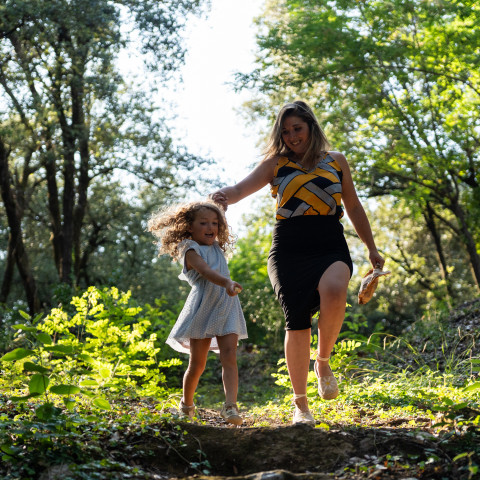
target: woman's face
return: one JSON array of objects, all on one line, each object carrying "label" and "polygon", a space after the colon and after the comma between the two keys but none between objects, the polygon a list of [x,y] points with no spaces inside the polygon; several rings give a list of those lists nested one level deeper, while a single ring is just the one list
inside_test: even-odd
[{"label": "woman's face", "polygon": [[310,133],[308,124],[298,116],[289,116],[284,120],[281,132],[282,138],[286,146],[294,153],[295,157],[301,159],[309,146]]},{"label": "woman's face", "polygon": [[208,208],[200,208],[196,214],[195,218],[188,231],[192,234],[192,239],[200,245],[212,245],[216,239],[218,234],[219,224],[218,216],[216,212]]}]

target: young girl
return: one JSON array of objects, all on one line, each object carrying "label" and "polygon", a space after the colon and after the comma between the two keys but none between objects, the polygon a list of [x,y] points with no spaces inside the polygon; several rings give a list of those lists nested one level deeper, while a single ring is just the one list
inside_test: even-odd
[{"label": "young girl", "polygon": [[148,228],[159,240],[159,255],[168,254],[184,266],[179,278],[188,282],[192,287],[183,309],[166,342],[175,350],[190,354],[189,364],[183,379],[183,397],[180,403],[180,413],[191,418],[195,414],[194,395],[200,377],[204,370],[209,350],[219,353],[222,367],[222,378],[226,400],[221,411],[222,418],[231,424],[240,425],[243,421],[236,406],[238,387],[238,373],[236,355],[238,340],[247,337],[246,324],[237,294],[242,290],[241,285],[231,280],[224,254],[226,247],[233,243],[233,238],[229,231],[222,209],[210,200],[185,204],[153,215],[148,223]]}]

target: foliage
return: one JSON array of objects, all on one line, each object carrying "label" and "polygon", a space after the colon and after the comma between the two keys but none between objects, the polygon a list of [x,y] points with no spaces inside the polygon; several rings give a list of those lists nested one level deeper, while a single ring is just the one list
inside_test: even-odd
[{"label": "foliage", "polygon": [[[21,312],[28,323],[12,325],[18,332],[14,343],[22,345],[7,353],[0,360],[13,363],[10,367],[4,364],[4,376],[17,389],[22,389],[25,382],[28,387],[28,394],[21,396],[11,396],[12,401],[26,401],[43,395],[44,402],[36,408],[36,416],[44,421],[60,414],[60,409],[55,406],[55,397],[61,395],[66,408],[71,411],[75,409],[76,395],[81,394],[91,401],[94,406],[101,409],[111,409],[108,399],[112,394],[158,396],[164,395],[166,378],[162,370],[182,363],[166,356],[156,344],[158,340],[158,334],[152,331],[152,327],[171,327],[173,318],[147,305],[146,316],[141,315],[142,309],[131,302],[129,293],[121,293],[115,288],[99,290],[91,286],[82,296],[73,298],[74,314],[69,314],[61,308],[55,308],[43,319],[41,313],[32,319],[28,314]],[[156,331],[164,332],[164,328]]]},{"label": "foliage", "polygon": [[[478,74],[479,12],[477,3],[452,1],[426,2],[421,0],[388,2],[343,0],[339,1],[280,0],[268,2],[264,15],[258,19],[258,67],[251,73],[238,76],[238,87],[256,87],[259,98],[249,103],[249,110],[262,117],[271,117],[281,103],[302,97],[314,106],[334,145],[347,154],[357,184],[362,195],[394,197],[393,212],[400,220],[406,214],[429,238],[424,247],[430,247],[430,255],[409,250],[388,252],[411,277],[412,270],[427,271],[426,284],[436,282],[434,294],[455,303],[462,299],[463,286],[457,283],[458,277],[478,289],[480,273],[478,214],[479,199],[479,79]],[[390,231],[395,245],[402,244],[404,225],[400,222],[401,232]],[[432,253],[437,257],[433,263],[428,261]],[[422,292],[430,290],[425,284]]]},{"label": "foliage", "polygon": [[[61,472],[65,479],[119,478],[149,479],[173,467],[179,473],[211,475],[215,473],[201,446],[175,415],[179,381],[169,350],[160,348],[178,313],[162,310],[162,302],[140,308],[129,295],[113,288],[101,290],[92,287],[80,296],[74,297],[71,310],[56,308],[46,316],[30,317],[22,312],[25,322],[17,326],[16,347],[3,357],[0,381],[0,477],[7,479],[34,479],[41,472],[52,474]],[[372,336],[363,333],[366,320],[350,311],[332,359],[332,367],[341,380],[340,397],[327,403],[317,398],[315,373],[309,372],[308,387],[309,402],[317,422],[316,429],[343,432],[345,436],[361,439],[364,431],[388,432],[394,439],[397,431],[404,441],[427,446],[415,456],[402,456],[397,449],[385,456],[352,459],[348,469],[359,478],[368,478],[380,464],[388,471],[413,475],[452,471],[461,479],[475,478],[480,462],[477,445],[480,428],[480,398],[478,334],[479,303],[477,299],[452,312],[450,318],[426,316],[414,322],[406,336],[393,336],[381,331]],[[239,403],[248,427],[276,426],[290,424],[292,394],[283,358],[278,361],[278,354],[266,348],[240,349],[238,362],[240,377]],[[207,370],[202,377],[196,400],[203,413],[199,423],[212,422],[210,408],[218,409],[223,400],[218,358],[212,354],[217,360],[207,362]],[[143,369],[156,370],[158,363],[160,372],[153,375],[162,382],[153,393]],[[27,398],[12,402],[11,394],[23,389],[29,387]],[[95,405],[91,393],[109,400],[110,411],[106,404]],[[439,450],[448,452],[448,466],[437,456]],[[98,385],[80,384],[86,379],[95,381]],[[225,428],[215,429],[224,436]],[[445,362],[437,361],[443,354]]]},{"label": "foliage", "polygon": [[[152,103],[145,90],[155,94],[155,83],[167,81],[183,61],[184,51],[181,37],[185,21],[192,15],[202,12],[202,0],[156,2],[152,0],[111,2],[105,0],[77,1],[8,1],[0,6],[0,49],[3,58],[0,73],[0,147],[1,193],[7,221],[0,227],[10,235],[1,264],[4,271],[0,301],[7,302],[17,269],[31,313],[39,311],[43,303],[49,305],[44,286],[53,283],[88,286],[102,265],[89,268],[107,243],[118,255],[123,241],[132,243],[127,231],[119,229],[119,242],[112,242],[121,210],[134,209],[124,220],[137,228],[144,213],[138,201],[139,191],[150,183],[158,189],[155,205],[159,206],[178,196],[182,188],[191,188],[198,182],[184,172],[209,161],[192,155],[175,145],[167,126],[166,109]],[[139,67],[145,75],[141,80],[125,79],[119,65],[120,54],[143,53]],[[137,183],[131,193],[128,188],[129,177]]]}]

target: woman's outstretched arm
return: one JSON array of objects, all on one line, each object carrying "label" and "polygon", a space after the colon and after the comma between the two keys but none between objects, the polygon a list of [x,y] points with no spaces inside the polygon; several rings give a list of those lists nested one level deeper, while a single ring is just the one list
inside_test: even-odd
[{"label": "woman's outstretched arm", "polygon": [[224,187],[217,191],[209,195],[216,202],[222,205],[225,210],[228,205],[233,204],[254,193],[272,181],[275,167],[277,163],[277,158],[271,158],[263,161],[246,177],[238,183],[232,186]]}]

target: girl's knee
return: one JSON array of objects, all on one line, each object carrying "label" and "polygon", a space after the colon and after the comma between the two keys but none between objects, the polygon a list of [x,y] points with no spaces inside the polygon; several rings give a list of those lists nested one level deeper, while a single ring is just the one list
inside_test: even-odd
[{"label": "girl's knee", "polygon": [[190,360],[188,367],[188,369],[192,374],[201,375],[203,372],[205,368],[206,364],[206,362],[200,361]]},{"label": "girl's knee", "polygon": [[223,366],[228,365],[236,364],[237,361],[236,348],[227,348],[220,351],[220,361]]}]

